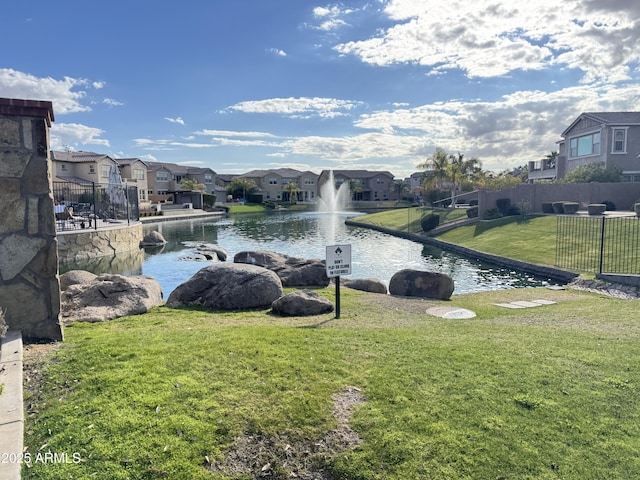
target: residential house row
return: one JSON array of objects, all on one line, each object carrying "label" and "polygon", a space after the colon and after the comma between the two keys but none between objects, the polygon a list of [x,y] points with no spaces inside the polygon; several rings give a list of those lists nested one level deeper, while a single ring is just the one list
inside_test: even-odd
[{"label": "residential house row", "polygon": [[[251,180],[256,186],[253,196],[261,201],[290,202],[292,194],[296,202],[314,203],[317,199],[322,184],[329,180],[329,170],[324,170],[320,174],[288,168],[253,170],[243,174],[217,174],[212,168],[187,166],[163,162],[147,162],[137,158],[113,158],[108,155],[93,152],[75,151],[51,151],[54,181],[64,181],[82,184],[89,182],[108,183],[111,167],[117,167],[124,182],[138,186],[139,204],[144,205],[169,199],[173,194],[184,190],[179,183],[184,179],[194,180],[205,186],[204,193],[215,194],[220,202],[226,200],[226,187],[236,178]],[[351,170],[333,170],[336,187],[343,183],[348,182],[352,190],[352,199],[358,201],[374,201],[397,200],[400,195],[395,187],[394,176],[387,171]],[[295,182],[295,190],[287,186]]]},{"label": "residential house row", "polygon": [[617,166],[622,172],[622,181],[640,183],[640,112],[586,112],[577,117],[562,133],[561,138],[558,142],[558,155],[554,158],[547,158],[537,161],[529,162],[528,174],[529,182],[534,182],[556,180],[565,178],[568,173],[579,167],[592,164],[601,164],[606,167],[611,166]]}]

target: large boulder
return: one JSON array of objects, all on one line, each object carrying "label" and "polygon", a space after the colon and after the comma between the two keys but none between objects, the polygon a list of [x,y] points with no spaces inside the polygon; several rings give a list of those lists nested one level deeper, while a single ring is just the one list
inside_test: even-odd
[{"label": "large boulder", "polygon": [[201,306],[212,309],[237,310],[268,307],[283,294],[282,283],[278,276],[273,272],[265,268],[256,265],[219,263],[205,267],[200,270],[188,280],[177,287],[169,296],[166,305],[175,308],[186,306]]},{"label": "large boulder", "polygon": [[279,315],[288,316],[305,316],[325,314],[334,311],[334,304],[329,300],[312,291],[307,290],[303,290],[290,293],[279,298],[272,303],[272,312]]},{"label": "large boulder", "polygon": [[389,284],[389,291],[392,295],[417,297],[446,300],[449,300],[454,290],[454,281],[450,276],[442,273],[431,272],[409,269],[397,271],[392,277]]},{"label": "large boulder", "polygon": [[387,294],[387,286],[380,280],[376,278],[358,279],[350,279],[341,277],[341,285],[348,288],[374,293]]},{"label": "large boulder", "polygon": [[59,279],[61,291],[67,290],[70,286],[78,284],[84,284],[94,282],[97,276],[96,274],[83,270],[71,270],[60,275]]},{"label": "large boulder", "polygon": [[308,286],[324,287],[328,286],[330,280],[326,273],[326,267],[324,261],[317,259],[302,259],[289,256],[270,251],[259,250],[257,251],[246,251],[236,254],[234,258],[234,263],[243,263],[261,266],[275,272],[282,281],[283,286],[288,287],[303,287]]},{"label": "large boulder", "polygon": [[152,231],[144,236],[142,241],[140,243],[140,247],[149,247],[162,246],[166,244],[167,242],[160,232],[156,231]]},{"label": "large boulder", "polygon": [[[63,323],[82,322],[101,322],[121,317],[145,313],[151,308],[161,304],[163,295],[160,284],[153,277],[143,276],[135,276],[129,277],[113,274],[96,275],[91,281],[87,275],[87,281],[67,285],[61,295],[61,319]],[[72,274],[65,278],[67,274],[63,274],[65,281],[79,274]]]},{"label": "large boulder", "polygon": [[182,242],[182,244],[186,246],[191,248],[195,248],[197,255],[204,256],[207,260],[212,261],[217,261],[215,260],[223,261],[227,260],[228,255],[225,249],[215,244],[209,243],[187,242]]}]

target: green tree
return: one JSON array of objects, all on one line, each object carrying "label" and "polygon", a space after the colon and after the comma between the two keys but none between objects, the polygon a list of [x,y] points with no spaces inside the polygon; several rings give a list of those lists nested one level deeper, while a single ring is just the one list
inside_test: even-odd
[{"label": "green tree", "polygon": [[433,155],[424,162],[418,165],[418,168],[423,168],[430,172],[429,173],[425,172],[425,181],[429,183],[425,185],[425,189],[434,187],[440,189],[445,179],[448,179],[448,168],[450,157],[442,148],[437,148]]},{"label": "green tree", "polygon": [[283,191],[288,193],[289,195],[289,203],[294,204],[297,198],[297,193],[301,191],[300,190],[297,186],[295,182],[289,182],[283,186]]},{"label": "green tree", "polygon": [[572,170],[565,176],[564,181],[566,183],[612,183],[621,182],[622,178],[622,170],[617,166],[612,164],[605,166],[605,163],[594,163],[578,167]]},{"label": "green tree", "polygon": [[234,198],[241,198],[246,199],[247,195],[251,194],[257,190],[257,186],[254,181],[244,178],[234,178],[226,188],[227,193]]},{"label": "green tree", "polygon": [[184,189],[188,191],[203,191],[207,188],[204,184],[200,183],[195,179],[183,178],[180,182],[180,186]]},{"label": "green tree", "polygon": [[361,195],[363,191],[362,184],[359,180],[351,179],[348,184],[349,185],[349,189],[351,193],[352,200],[357,201],[362,200]]},{"label": "green tree", "polygon": [[463,182],[470,182],[482,171],[480,161],[474,158],[465,159],[463,154],[459,153],[457,155],[449,154],[449,161],[447,167],[448,178],[453,182],[452,197],[452,203],[455,207],[455,198],[462,190],[462,186]]}]

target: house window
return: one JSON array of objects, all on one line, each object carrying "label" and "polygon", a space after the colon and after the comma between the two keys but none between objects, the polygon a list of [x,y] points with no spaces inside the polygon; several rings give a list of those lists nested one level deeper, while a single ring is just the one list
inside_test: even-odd
[{"label": "house window", "polygon": [[146,199],[146,192],[142,189],[140,189],[139,192],[139,200],[141,201],[145,201]]},{"label": "house window", "polygon": [[626,129],[620,129],[613,129],[613,134],[612,153],[626,153]]},{"label": "house window", "polygon": [[307,178],[305,179],[304,180],[304,185],[314,185],[315,183],[314,179],[311,179]]},{"label": "house window", "polygon": [[101,177],[104,178],[109,178],[109,175],[111,167],[110,165],[102,165],[101,172]]},{"label": "house window", "polygon": [[63,171],[67,171],[67,167],[66,164],[61,164],[60,166],[60,170]]},{"label": "house window", "polygon": [[380,177],[377,177],[376,179],[376,183],[379,184],[384,184],[384,178]]},{"label": "house window", "polygon": [[271,185],[276,185],[278,182],[276,177],[271,177],[268,179],[268,183]]},{"label": "house window", "polygon": [[163,182],[164,182],[168,181],[168,172],[156,172],[156,181]]},{"label": "house window", "polygon": [[91,164],[90,166],[89,164],[89,174],[94,174],[96,173],[95,169],[95,165]]},{"label": "house window", "polygon": [[205,184],[211,184],[212,182],[212,174],[205,174],[204,176],[204,180]]},{"label": "house window", "polygon": [[133,174],[134,179],[139,180],[144,180],[145,176],[144,178],[145,171],[141,169],[134,169],[134,176]]},{"label": "house window", "polygon": [[598,132],[593,134],[572,138],[570,141],[570,155],[572,158],[592,155],[600,155],[600,133]]}]

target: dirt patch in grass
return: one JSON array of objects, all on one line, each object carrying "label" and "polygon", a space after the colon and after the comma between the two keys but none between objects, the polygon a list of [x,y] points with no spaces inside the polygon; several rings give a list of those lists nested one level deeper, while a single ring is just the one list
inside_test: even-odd
[{"label": "dirt patch in grass", "polygon": [[246,435],[236,438],[223,463],[210,463],[206,468],[229,475],[249,475],[254,479],[265,478],[287,479],[294,478],[309,480],[330,480],[334,478],[326,469],[327,462],[336,455],[357,446],[361,441],[358,435],[350,426],[350,421],[354,408],[366,400],[359,389],[350,385],[332,397],[334,405],[333,414],[338,424],[336,428],[329,431],[321,438],[317,439],[300,438],[291,432],[276,436]]},{"label": "dirt patch in grass", "polygon": [[39,412],[38,404],[44,383],[44,370],[51,360],[56,351],[60,348],[61,343],[55,342],[53,343],[25,343],[23,346],[23,393],[25,414],[31,416]]}]

